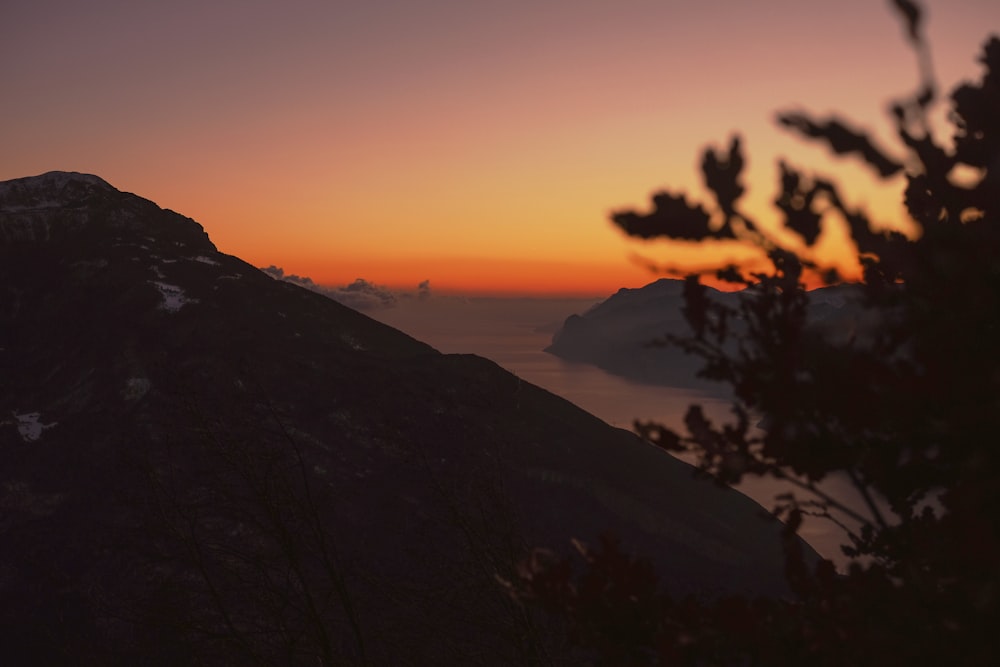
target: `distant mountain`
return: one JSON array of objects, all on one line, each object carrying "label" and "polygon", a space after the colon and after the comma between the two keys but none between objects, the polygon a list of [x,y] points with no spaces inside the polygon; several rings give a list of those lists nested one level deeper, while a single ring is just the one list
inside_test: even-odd
[{"label": "distant mountain", "polygon": [[[642,383],[691,388],[722,395],[728,392],[726,385],[696,377],[703,364],[699,358],[687,355],[676,346],[650,343],[664,340],[668,334],[690,336],[691,330],[683,315],[683,280],[660,279],[641,288],[621,290],[582,314],[570,316],[556,332],[546,351],[568,361],[592,364],[614,374]],[[864,330],[864,321],[858,301],[858,292],[853,285],[841,285],[810,291],[809,318],[814,326],[824,328],[828,335],[845,337]],[[723,292],[707,287],[709,299],[735,307],[740,297],[738,292]],[[740,327],[739,321],[733,323],[734,331]]]},{"label": "distant mountain", "polygon": [[0,184],[0,665],[160,664],[519,664],[532,662],[543,649],[554,661],[568,660],[550,626],[506,597],[500,584],[534,545],[567,552],[571,537],[593,542],[603,530],[619,535],[628,550],[651,557],[667,586],[677,593],[783,592],[777,522],[761,519],[761,507],[739,494],[692,479],[691,468],[477,356],[447,355],[327,298],[268,276],[240,259],[219,252],[198,223],[89,175],[55,172]]}]

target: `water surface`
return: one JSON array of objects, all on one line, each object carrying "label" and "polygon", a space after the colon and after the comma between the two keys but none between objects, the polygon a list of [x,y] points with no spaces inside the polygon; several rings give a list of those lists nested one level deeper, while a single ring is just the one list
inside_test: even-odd
[{"label": "water surface", "polygon": [[[465,299],[454,297],[436,297],[423,301],[413,300],[373,314],[377,319],[399,329],[445,353],[472,353],[492,360],[522,379],[555,393],[614,426],[631,429],[635,420],[656,420],[683,432],[683,417],[691,403],[700,404],[711,419],[724,420],[730,412],[723,386],[716,395],[688,388],[641,384],[606,372],[588,364],[568,362],[544,352],[556,328],[571,314],[583,312],[598,300],[572,299]],[[807,519],[799,533],[822,554],[843,566],[847,561],[838,547],[846,539],[842,530],[827,520]],[[789,485],[769,479],[748,478],[736,488],[770,510],[775,504],[775,495],[790,490]],[[847,499],[851,506],[860,507],[859,499],[845,480],[828,480],[824,486],[825,490]]]}]

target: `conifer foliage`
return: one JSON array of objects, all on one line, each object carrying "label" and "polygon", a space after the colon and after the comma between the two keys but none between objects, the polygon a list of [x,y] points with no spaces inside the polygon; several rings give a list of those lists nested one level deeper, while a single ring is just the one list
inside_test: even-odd
[{"label": "conifer foliage", "polygon": [[[843,118],[780,112],[779,125],[868,166],[873,178],[906,177],[905,207],[920,231],[913,236],[875,228],[864,211],[850,207],[838,184],[782,163],[775,206],[784,225],[802,239],[799,250],[786,248],[741,210],[743,153],[739,137],[723,153],[707,149],[701,165],[706,186],[715,196],[714,206],[688,202],[684,195],[655,194],[651,213],[619,212],[611,218],[626,234],[643,238],[736,239],[758,246],[768,257],[770,269],[751,273],[734,266],[718,267],[714,277],[745,288],[738,307],[711,302],[698,274],[686,278],[685,313],[692,333],[670,341],[704,360],[703,375],[730,384],[734,395],[732,424],[714,424],[696,404],[687,411],[684,434],[657,423],[636,423],[640,435],[666,450],[697,455],[700,469],[723,483],[737,483],[746,475],[775,477],[797,489],[776,499],[776,509],[787,525],[786,572],[793,595],[785,599],[675,600],[655,587],[647,564],[623,553],[613,541],[580,549],[588,566],[576,574],[568,561],[550,564],[538,559],[525,565],[520,594],[566,617],[577,641],[608,664],[996,664],[1000,650],[995,631],[1000,622],[1000,224],[1000,37],[990,37],[981,50],[982,79],[961,85],[949,95],[951,141],[938,139],[929,114],[939,97],[923,32],[923,12],[910,0],[894,0],[922,75],[917,92],[890,106],[898,146],[887,150]],[[823,225],[846,220],[864,273],[856,288],[863,311],[854,330],[838,337],[809,325],[805,279],[811,273],[833,285],[841,277],[810,254]],[[829,561],[807,564],[793,535],[807,514],[842,523],[848,537],[842,550],[852,560],[848,571],[838,573]],[[862,507],[825,492],[821,481],[832,476],[851,481]]]}]

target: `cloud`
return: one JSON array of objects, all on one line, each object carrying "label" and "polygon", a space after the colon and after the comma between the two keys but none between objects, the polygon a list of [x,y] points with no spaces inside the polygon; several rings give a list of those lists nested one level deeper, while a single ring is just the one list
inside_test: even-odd
[{"label": "cloud", "polygon": [[315,283],[311,278],[303,277],[293,274],[285,274],[283,269],[274,265],[270,265],[269,267],[260,269],[273,278],[300,285],[314,291],[321,291],[323,288]]},{"label": "cloud", "polygon": [[394,306],[398,297],[389,289],[358,277],[354,282],[342,287],[322,288],[318,290],[343,304],[358,310],[369,310]]},{"label": "cloud", "polygon": [[282,268],[272,265],[261,270],[273,278],[295,284],[328,297],[342,304],[360,311],[378,310],[394,306],[401,297],[406,298],[428,299],[431,294],[429,280],[424,280],[419,284],[415,293],[395,291],[359,277],[352,283],[341,286],[325,286],[315,283],[311,278],[285,273]]}]

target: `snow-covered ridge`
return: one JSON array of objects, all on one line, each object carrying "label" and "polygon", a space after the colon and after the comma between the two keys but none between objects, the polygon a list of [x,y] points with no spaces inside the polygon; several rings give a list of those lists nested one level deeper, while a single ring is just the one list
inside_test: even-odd
[{"label": "snow-covered ridge", "polygon": [[211,258],[216,249],[201,226],[196,221],[161,207],[153,201],[117,189],[96,175],[60,171],[0,182],[0,245],[48,243],[67,240],[79,234],[101,234],[120,243],[134,245],[147,252],[154,249],[166,255],[173,254],[179,248],[186,248],[185,255]]},{"label": "snow-covered ridge", "polygon": [[21,178],[0,182],[0,211],[14,212],[37,209],[58,207],[77,200],[95,190],[102,190],[110,192],[116,192],[115,188],[99,177],[94,175],[75,172],[52,171],[36,176]]}]

